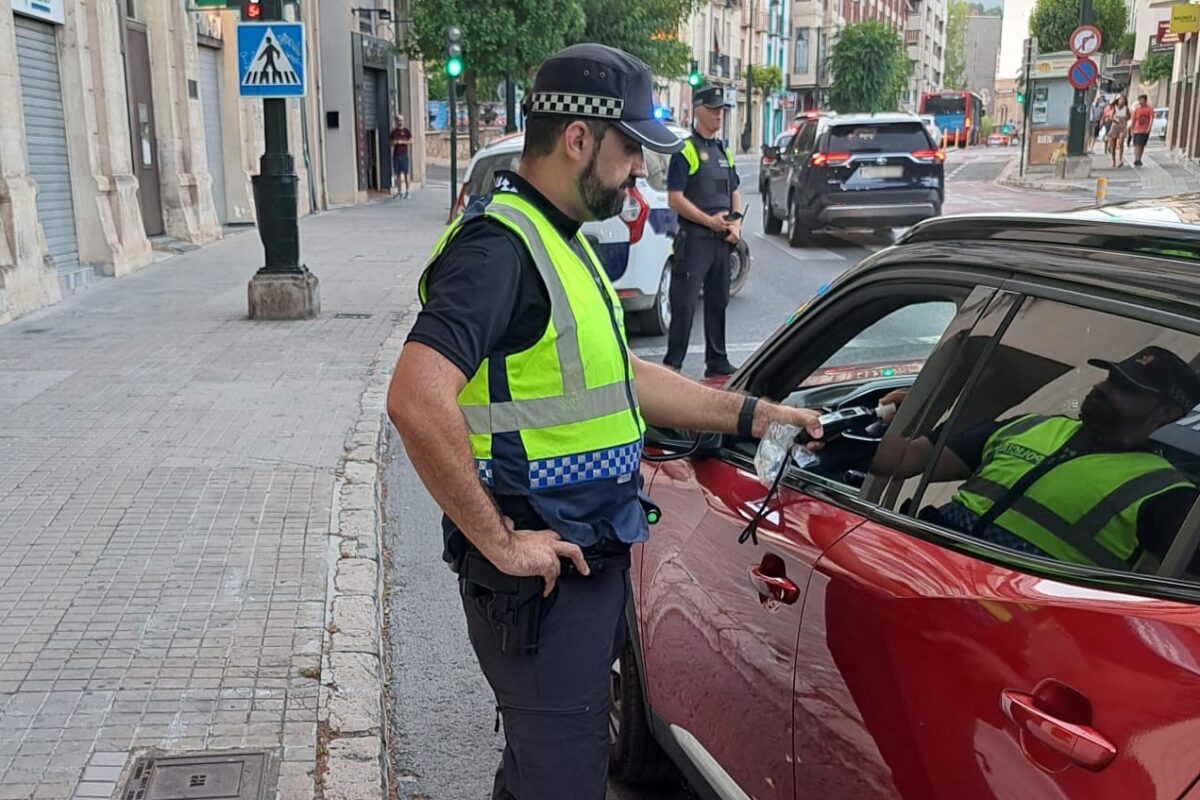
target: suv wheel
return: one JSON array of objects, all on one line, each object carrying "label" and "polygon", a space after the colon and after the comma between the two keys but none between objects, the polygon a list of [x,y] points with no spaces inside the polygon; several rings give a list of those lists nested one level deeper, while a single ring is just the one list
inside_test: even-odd
[{"label": "suv wheel", "polygon": [[666,335],[670,329],[671,313],[670,301],[671,269],[671,263],[669,259],[662,271],[659,284],[652,307],[631,315],[634,328],[643,335],[658,336]]},{"label": "suv wheel", "polygon": [[793,247],[803,247],[808,245],[811,240],[811,232],[805,226],[800,216],[799,207],[796,199],[793,195],[789,200],[788,237],[788,244]]},{"label": "suv wheel", "polygon": [[740,239],[732,251],[730,256],[731,282],[729,296],[734,297],[743,289],[748,279],[751,266],[751,261],[749,249],[744,239]]},{"label": "suv wheel", "polygon": [[677,772],[652,736],[644,708],[641,679],[631,641],[627,638],[619,658],[613,663],[610,673],[609,773],[618,780],[629,783],[670,783],[677,779]]},{"label": "suv wheel", "polygon": [[768,193],[764,193],[762,200],[763,211],[762,212],[762,223],[765,234],[779,234],[782,229],[783,220],[775,216],[771,208],[770,198]]}]

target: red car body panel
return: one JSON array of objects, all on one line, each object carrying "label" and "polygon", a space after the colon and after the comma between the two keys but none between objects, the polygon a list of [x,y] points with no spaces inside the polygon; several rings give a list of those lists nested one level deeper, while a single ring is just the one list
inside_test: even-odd
[{"label": "red car body panel", "polygon": [[[798,652],[796,699],[798,797],[820,791],[841,797],[1179,798],[1200,770],[1200,611],[1186,604],[1113,593],[1017,573],[869,522],[836,544],[821,558],[810,587]],[[1002,710],[1001,696],[1006,690],[1037,695],[1042,709],[1055,718],[1091,728],[1116,747],[1116,758],[1097,772],[1075,764],[1018,727]]]},{"label": "red car body panel", "polygon": [[[754,476],[715,459],[663,463],[652,481],[654,497],[665,513],[642,550],[640,628],[647,695],[653,709],[668,724],[679,726],[695,737],[740,785],[760,800],[794,797],[792,706],[796,641],[799,633],[804,592],[813,566],[821,553],[863,519],[786,488],[758,529],[759,546],[737,540],[767,491]],[[777,602],[756,590],[749,572],[755,568],[793,583],[798,591],[793,603]]]}]

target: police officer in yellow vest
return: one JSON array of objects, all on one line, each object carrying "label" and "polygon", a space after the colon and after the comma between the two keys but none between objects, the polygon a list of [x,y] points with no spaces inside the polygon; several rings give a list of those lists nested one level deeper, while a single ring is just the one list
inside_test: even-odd
[{"label": "police officer in yellow vest", "polygon": [[645,424],[759,435],[772,420],[791,421],[820,436],[817,414],[710,389],[636,357],[627,347],[620,302],[579,225],[617,215],[634,180],[646,174],[643,146],[665,153],[678,150],[682,142],[653,118],[652,75],[643,62],[610,47],[584,43],[567,48],[542,64],[529,97],[523,154],[516,172],[498,172],[492,195],[471,204],[443,235],[419,284],[422,307],[395,370],[387,406],[417,473],[443,510],[446,559],[458,574],[468,633],[504,723],[506,745],[494,787],[493,798],[601,800],[606,788],[609,670],[624,637],[630,548],[649,534],[639,472]]},{"label": "police officer in yellow vest", "polygon": [[[1150,437],[1159,428],[1178,420],[1200,402],[1200,379],[1182,359],[1161,347],[1147,347],[1121,362],[1092,359],[1088,364],[1107,371],[1107,378],[1094,386],[1080,406],[1080,419],[1029,414],[986,424],[951,435],[932,473],[932,481],[966,480],[947,505],[922,510],[922,518],[1010,548],[1063,561],[1122,570],[1144,569],[1146,553],[1162,559],[1196,497],[1194,484],[1152,448]],[[897,438],[882,445],[871,471],[910,477],[922,473],[941,431],[911,441]],[[903,390],[883,398],[884,403],[904,401]]]},{"label": "police officer in yellow vest", "polygon": [[730,216],[741,211],[739,180],[732,152],[720,138],[725,109],[729,104],[723,86],[703,85],[693,93],[695,125],[681,152],[672,156],[668,171],[668,201],[680,220],[672,263],[670,296],[671,318],[664,364],[676,370],[681,369],[686,355],[696,308],[703,289],[706,377],[729,375],[735,371],[726,353],[726,312],[730,289],[730,256],[740,237],[741,221]]}]

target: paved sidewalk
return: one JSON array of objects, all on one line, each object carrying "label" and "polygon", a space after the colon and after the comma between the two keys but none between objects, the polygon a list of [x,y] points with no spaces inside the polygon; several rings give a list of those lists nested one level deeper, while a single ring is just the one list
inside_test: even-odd
[{"label": "paved sidewalk", "polygon": [[1078,180],[1063,180],[1056,178],[1053,167],[1027,167],[1025,177],[1018,176],[1018,158],[1014,157],[999,179],[1000,183],[1014,187],[1057,192],[1067,191],[1094,194],[1096,190],[1097,177],[1107,177],[1107,194],[1109,202],[1130,199],[1158,197],[1175,194],[1200,191],[1200,168],[1170,156],[1161,144],[1153,143],[1145,151],[1142,167],[1133,167],[1132,148],[1127,147],[1124,166],[1113,169],[1110,156],[1100,153],[1092,153],[1092,174],[1090,178]]},{"label": "paved sidewalk", "polygon": [[279,799],[382,796],[378,583],[377,447],[382,428],[383,394],[421,264],[446,220],[443,193],[422,189],[409,201],[387,201],[323,214],[301,221],[302,254],[321,282],[322,315],[305,323],[246,321],[246,283],[262,260],[261,244],[254,229],[158,264],[0,328],[0,798],[112,797],[140,751],[265,748],[280,760]]}]

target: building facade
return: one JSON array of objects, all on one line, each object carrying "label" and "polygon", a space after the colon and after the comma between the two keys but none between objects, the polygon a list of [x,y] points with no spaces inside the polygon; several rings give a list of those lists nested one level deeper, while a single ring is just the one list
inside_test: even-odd
[{"label": "building facade", "polygon": [[[264,148],[261,101],[239,98],[235,38],[237,13],[227,10],[191,11],[185,0],[0,0],[0,324],[108,278],[120,277],[150,263],[158,236],[200,245],[221,237],[225,226],[255,223],[252,184]],[[289,143],[299,181],[299,213],[365,199],[371,190],[391,185],[388,133],[397,102],[414,103],[413,85],[424,83],[418,69],[399,69],[392,56],[393,29],[380,27],[393,1],[321,0],[287,5],[289,15],[307,26],[309,90],[306,98],[288,101]],[[348,144],[329,134],[327,107],[343,115]],[[351,64],[343,75],[322,67],[345,57]],[[409,122],[417,142],[424,135],[420,119]],[[418,146],[415,168],[424,170]]]},{"label": "building facade", "polygon": [[907,110],[918,111],[922,94],[939,91],[943,86],[944,75],[947,16],[947,0],[910,0],[904,32],[907,53],[911,67],[909,82],[902,104]]},{"label": "building facade", "polygon": [[965,76],[967,90],[979,94],[983,101],[984,111],[992,117],[996,106],[996,82],[1003,20],[998,16],[976,16],[968,17],[965,35]]}]

